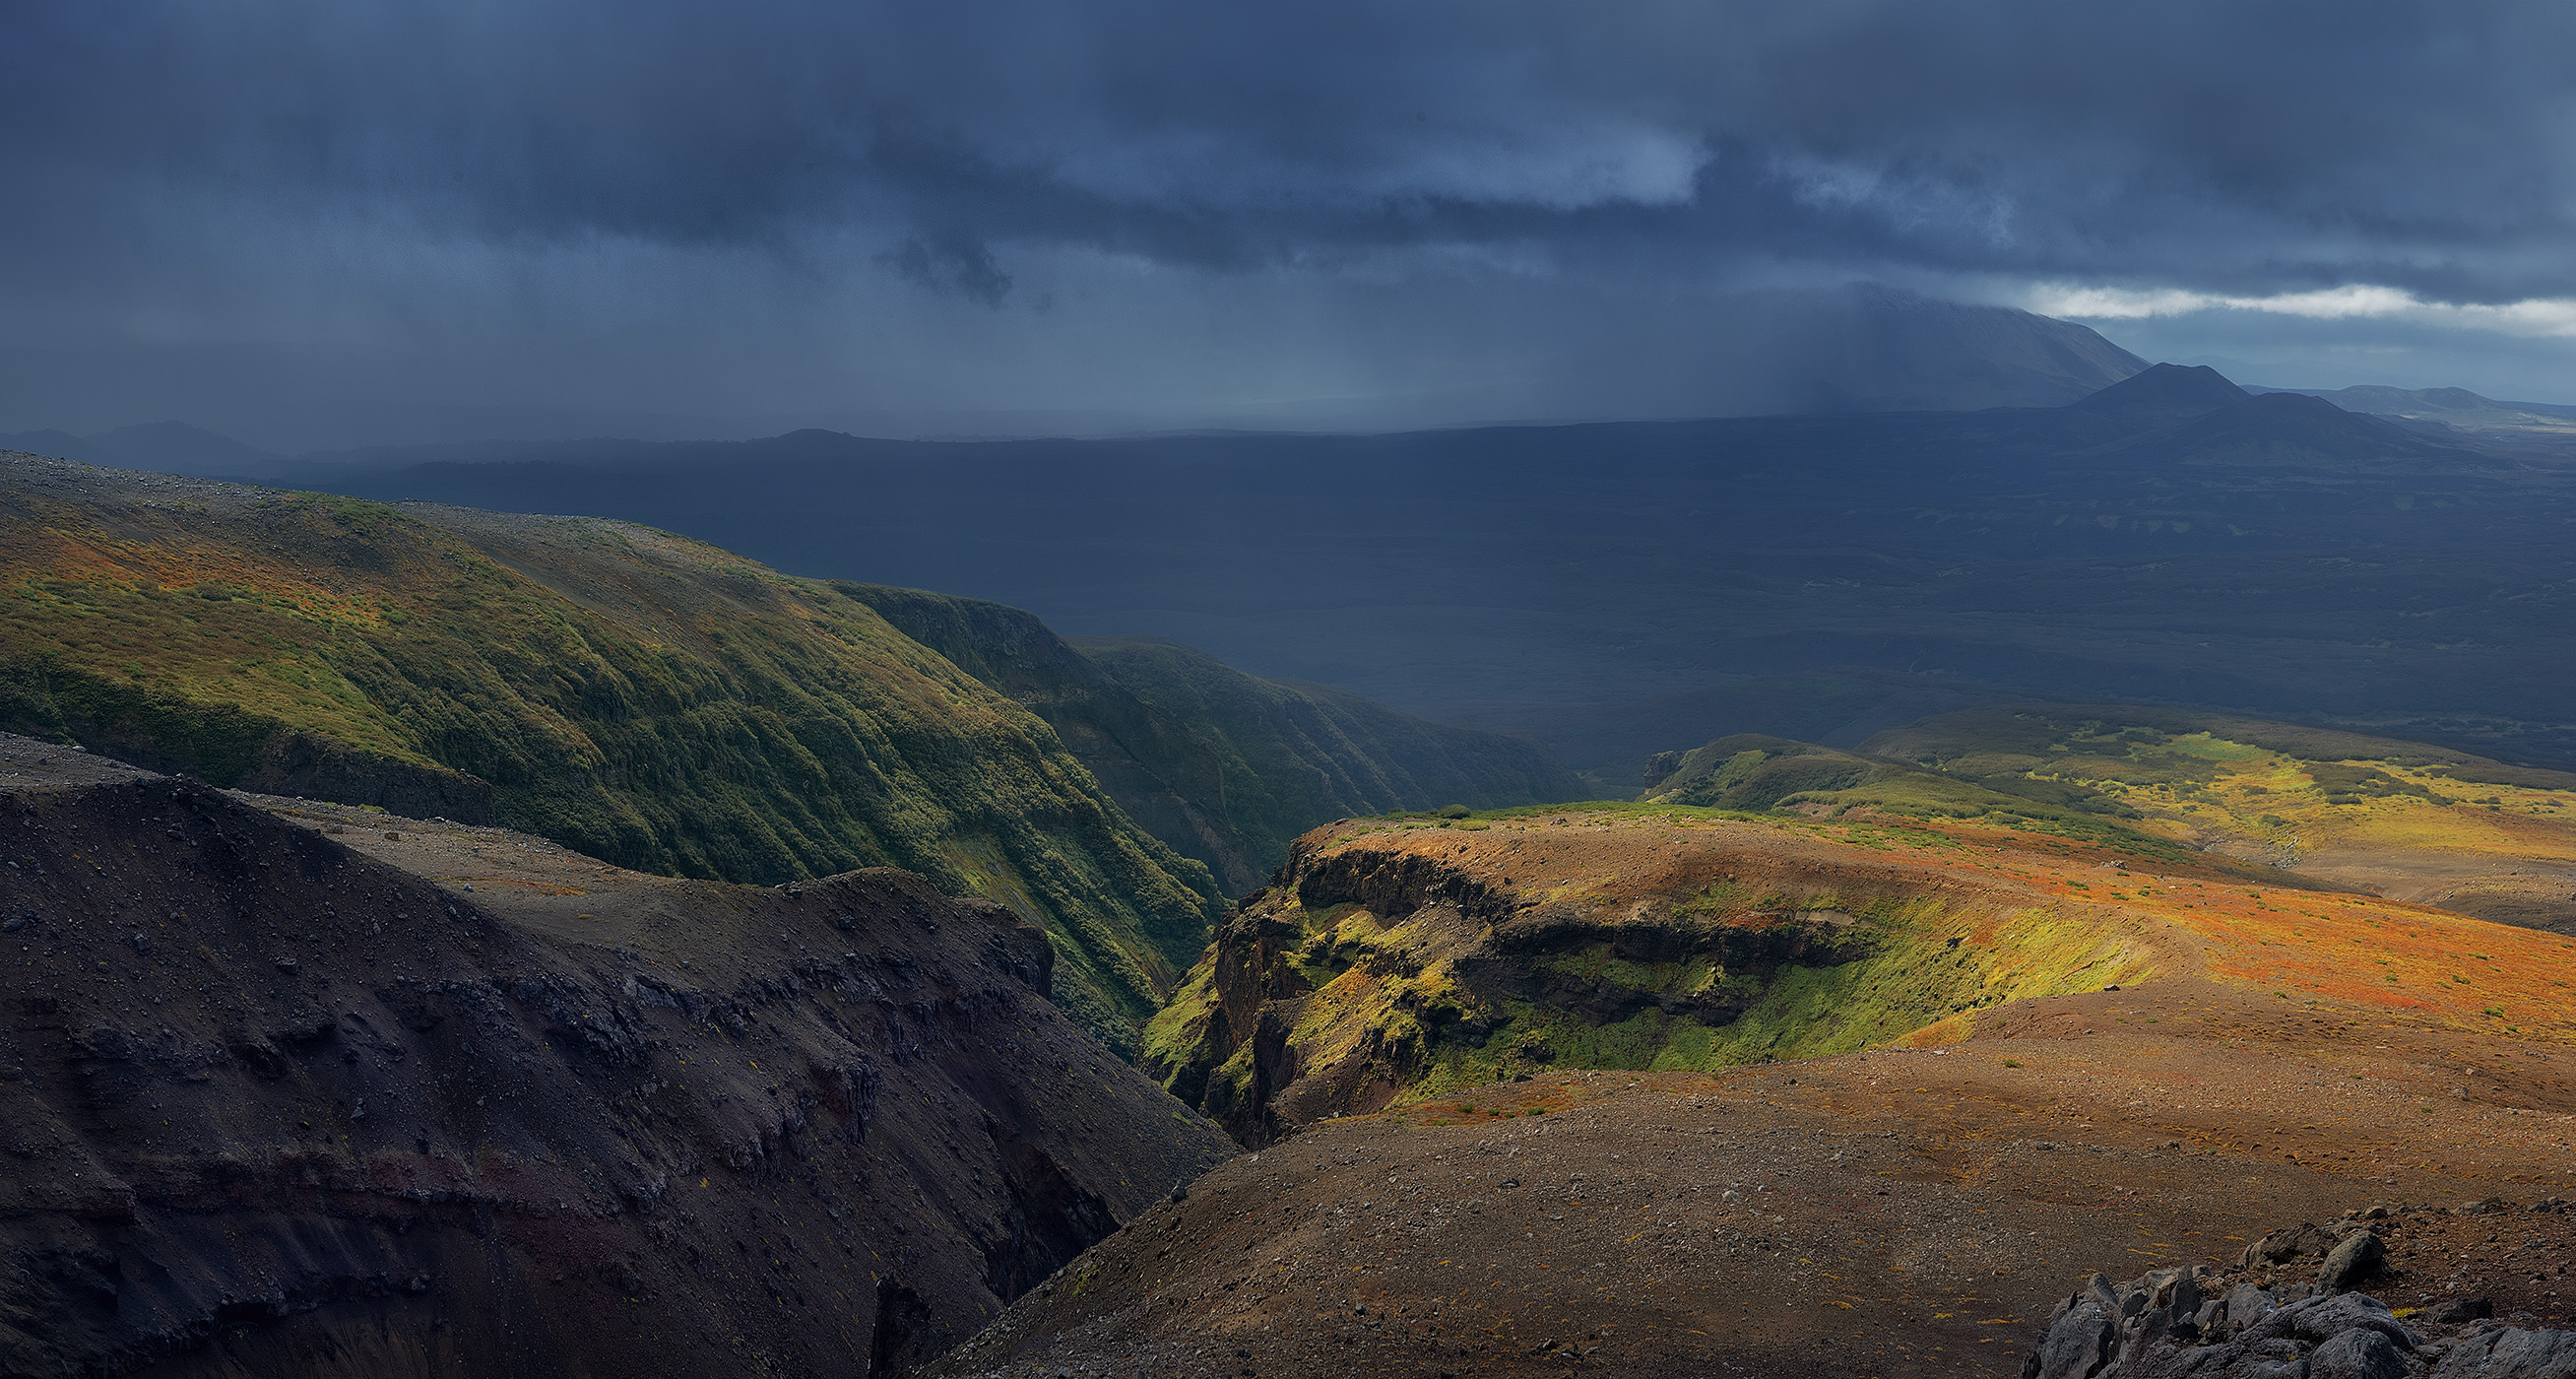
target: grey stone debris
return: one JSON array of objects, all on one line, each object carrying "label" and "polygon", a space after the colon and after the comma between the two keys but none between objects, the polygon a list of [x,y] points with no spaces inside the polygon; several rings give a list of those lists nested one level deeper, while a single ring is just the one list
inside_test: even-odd
[{"label": "grey stone debris", "polygon": [[2499,1326],[2484,1317],[2490,1309],[2467,1300],[2416,1319],[2458,1334],[2419,1334],[2374,1297],[2348,1289],[2351,1282],[2369,1278],[2385,1260],[2384,1246],[2361,1224],[2348,1221],[2268,1235],[2245,1251],[2246,1267],[2285,1263],[2323,1253],[2318,1283],[2293,1282],[2274,1290],[2205,1266],[2159,1270],[2118,1285],[2096,1272],[2058,1305],[2043,1341],[2022,1363],[2021,1379],[2576,1379],[2576,1331],[2538,1331]]}]

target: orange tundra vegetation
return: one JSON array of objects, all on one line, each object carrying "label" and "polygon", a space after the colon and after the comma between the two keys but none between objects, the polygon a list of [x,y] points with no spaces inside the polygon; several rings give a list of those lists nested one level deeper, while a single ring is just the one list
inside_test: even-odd
[{"label": "orange tundra vegetation", "polygon": [[2116,905],[2172,926],[2193,941],[2208,976],[2298,999],[2321,999],[2435,1018],[2468,1030],[2576,1043],[2576,1023],[2568,1008],[2576,993],[2576,941],[2549,931],[2513,927],[2379,896],[2255,885],[2170,874],[2119,871],[2081,864],[2105,853],[2044,843],[2045,857],[2015,846],[2011,832],[1973,825],[1913,822],[1970,845],[1952,864],[2011,876],[2067,901]]}]

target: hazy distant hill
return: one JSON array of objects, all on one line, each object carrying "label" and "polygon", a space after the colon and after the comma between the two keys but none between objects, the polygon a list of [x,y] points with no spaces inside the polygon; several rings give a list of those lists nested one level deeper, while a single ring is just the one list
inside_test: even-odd
[{"label": "hazy distant hill", "polygon": [[2250,395],[2212,368],[2158,364],[2068,404],[2069,410],[2132,426],[2148,427],[2190,420],[2242,401]]},{"label": "hazy distant hill", "polygon": [[78,436],[59,431],[42,431],[0,436],[0,448],[79,462],[183,475],[266,478],[295,467],[289,458],[183,422],[160,421]]},{"label": "hazy distant hill", "polygon": [[1772,289],[1708,296],[1682,294],[1622,321],[1616,335],[1571,334],[1553,356],[1511,364],[1448,359],[1466,381],[1431,393],[1286,400],[1213,420],[1213,424],[1247,429],[1383,431],[1477,423],[1728,416],[2055,405],[2071,402],[2146,365],[2087,327],[2005,307],[1944,302],[1866,282],[1831,288]]},{"label": "hazy distant hill", "polygon": [[2492,400],[2463,388],[2404,389],[2381,386],[2356,386],[2333,391],[2292,389],[2273,391],[2296,392],[2325,399],[2348,411],[2434,423],[2451,430],[2576,438],[2576,406]]},{"label": "hazy distant hill", "polygon": [[286,467],[288,458],[178,420],[121,427],[86,437],[91,443],[120,457],[125,467],[191,475],[266,475]]},{"label": "hazy distant hill", "polygon": [[85,438],[55,428],[17,433],[0,433],[0,450],[22,452],[79,463],[118,466],[126,464],[123,457]]},{"label": "hazy distant hill", "polygon": [[1757,339],[1773,370],[1803,370],[1810,378],[1804,390],[1785,384],[1771,412],[1971,410],[2000,406],[2055,406],[2073,402],[2143,370],[2148,363],[2084,326],[2005,307],[1945,302],[1866,284],[1835,294],[1799,297],[1785,314],[1794,315]]},{"label": "hazy distant hill", "polygon": [[1998,406],[2051,406],[2070,402],[2146,367],[2144,362],[2084,326],[2005,307],[1942,302],[1872,283],[1831,288],[1753,291],[1684,302],[1629,322],[1616,339],[1569,339],[1565,354],[1525,377],[1487,382],[1433,398],[1356,401],[1332,408],[1319,404],[1263,424],[1278,428],[1393,430],[1455,423],[1460,419],[1544,421],[1934,410],[1975,410]]},{"label": "hazy distant hill", "polygon": [[2448,471],[2492,470],[2453,446],[2376,417],[2345,411],[2322,399],[2296,393],[2280,392],[2239,398],[2109,448],[2104,457],[2138,473],[2164,463],[2243,471],[2290,467],[2333,473],[2356,465],[2392,472],[2433,475]]}]

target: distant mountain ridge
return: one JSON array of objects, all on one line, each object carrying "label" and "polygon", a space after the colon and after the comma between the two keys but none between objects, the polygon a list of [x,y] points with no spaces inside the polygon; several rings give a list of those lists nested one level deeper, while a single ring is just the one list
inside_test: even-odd
[{"label": "distant mountain ridge", "polygon": [[[58,432],[0,436],[0,444],[70,459],[224,477],[280,478],[327,489],[319,473],[431,460],[572,457],[603,436],[631,437],[626,446],[777,434],[815,426],[893,439],[987,439],[1164,435],[1218,430],[1345,433],[1604,420],[2062,405],[2146,366],[2087,326],[2002,306],[1944,301],[1866,281],[1833,286],[1672,294],[1617,325],[1551,322],[1539,352],[1516,346],[1445,353],[1437,369],[1309,383],[1310,394],[1277,396],[1266,378],[1238,398],[1169,403],[1152,412],[994,409],[792,410],[756,417],[521,407],[447,408],[336,397],[264,417],[243,402],[127,403],[183,418],[73,437],[66,449]],[[213,432],[252,436],[253,447]]]},{"label": "distant mountain ridge", "polygon": [[[2146,369],[2081,405],[1497,428],[1351,436],[1212,434],[1141,439],[928,444],[805,433],[741,445],[653,447],[616,462],[433,465],[352,480],[358,491],[524,511],[608,510],[800,569],[883,584],[934,588],[1032,610],[1063,634],[1164,636],[1260,676],[1337,685],[1410,713],[1531,733],[1623,795],[1645,751],[1756,729],[1816,740],[1801,718],[1708,721],[1678,712],[1696,691],[1844,667],[2058,698],[2132,697],[2220,705],[2271,716],[2354,715],[2500,757],[2576,762],[2576,718],[2553,667],[2576,655],[2576,606],[2559,611],[2576,480],[2568,469],[2291,395],[2251,396],[2214,372]],[[1651,701],[1676,710],[1603,736],[1575,722]],[[2502,568],[2530,598],[2490,598]]]},{"label": "distant mountain ridge", "polygon": [[2576,406],[2493,400],[2461,387],[2406,389],[2365,384],[2337,390],[2271,389],[2266,392],[2299,393],[2324,399],[2348,411],[2433,424],[2442,429],[2474,433],[2529,434],[2552,436],[2576,436]]},{"label": "distant mountain ridge", "polygon": [[[1115,440],[907,443],[808,431],[746,443],[517,449],[508,463],[447,463],[346,475],[344,490],[517,512],[607,512],[745,552],[775,567],[1025,607],[1065,635],[1162,636],[1267,678],[1338,685],[1408,713],[1532,733],[1621,794],[1645,751],[1752,729],[1817,740],[1802,717],[1708,720],[1677,712],[1699,691],[1842,668],[1963,682],[2054,698],[2153,698],[2280,716],[2346,716],[2526,762],[2576,763],[2576,722],[2554,668],[2576,653],[2576,606],[2558,611],[2576,490],[2569,467],[2536,449],[2242,389],[2206,370],[2143,370],[2075,405],[1486,428],[1370,435],[1212,433]],[[1573,720],[1663,705],[1606,738]],[[2530,597],[2491,598],[2499,570]]]},{"label": "distant mountain ridge", "polygon": [[2069,404],[2147,369],[2149,363],[2084,326],[2010,308],[1934,300],[1876,285],[1863,285],[1818,313],[1826,321],[1839,321],[1841,334],[1818,352],[1831,361],[1803,406],[1779,410],[1817,412],[1967,410],[2001,406],[2049,406]]},{"label": "distant mountain ridge", "polygon": [[2366,465],[2380,468],[2474,463],[2457,448],[2381,418],[2347,411],[2324,399],[2289,391],[2247,396],[2240,391],[2233,401],[2178,419],[2174,424],[2116,445],[2103,453],[2136,464],[2172,463],[2205,466]]},{"label": "distant mountain ridge", "polygon": [[297,467],[293,459],[184,422],[167,420],[77,436],[56,429],[0,436],[0,450],[16,450],[75,462],[203,477],[274,477]]}]

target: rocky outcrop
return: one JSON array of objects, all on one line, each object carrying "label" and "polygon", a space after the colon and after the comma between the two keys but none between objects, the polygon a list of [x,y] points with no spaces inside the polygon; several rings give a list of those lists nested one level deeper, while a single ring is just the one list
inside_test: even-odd
[{"label": "rocky outcrop", "polygon": [[2497,1323],[2484,1300],[2462,1298],[2398,1314],[2360,1287],[2387,1279],[2386,1209],[2376,1208],[2357,1216],[2273,1232],[2247,1246],[2233,1271],[2199,1266],[2155,1271],[2117,1286],[2097,1272],[2057,1305],[2044,1340],[2023,1362],[2021,1379],[2182,1379],[2186,1376],[2268,1379],[2566,1379],[2576,1375],[2576,1331],[2530,1329]]},{"label": "rocky outcrop", "polygon": [[943,897],[916,875],[878,868],[770,890],[633,876],[582,861],[581,886],[440,886],[207,786],[76,761],[93,779],[44,782],[45,756],[27,753],[0,792],[0,1372],[16,1375],[509,1373],[517,1375],[891,1372],[935,1355],[1230,1146],[1070,1023],[1049,1001],[1053,947],[999,906]]},{"label": "rocky outcrop", "polygon": [[1439,1071],[1475,1066],[1470,1081],[1590,1063],[1587,1033],[1644,1019],[1707,1029],[1732,1025],[1788,970],[1834,967],[1878,952],[1883,934],[1840,910],[1806,908],[1783,891],[1719,881],[1649,898],[1540,897],[1513,885],[1513,877],[1402,843],[1340,845],[1324,829],[1305,837],[1270,886],[1244,899],[1180,994],[1150,1028],[1144,1070],[1251,1148],[1269,1144],[1322,1117],[1377,1110]]}]

